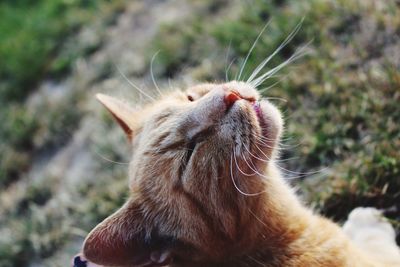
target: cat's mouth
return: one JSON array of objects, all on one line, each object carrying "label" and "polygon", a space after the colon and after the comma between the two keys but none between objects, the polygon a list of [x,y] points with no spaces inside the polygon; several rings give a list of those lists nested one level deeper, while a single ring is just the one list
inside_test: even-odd
[{"label": "cat's mouth", "polygon": [[268,126],[265,118],[265,114],[262,109],[261,106],[261,102],[259,101],[255,101],[257,102],[252,103],[252,106],[256,116],[259,126],[261,130],[261,135],[265,137],[269,135],[270,134],[268,131]]},{"label": "cat's mouth", "polygon": [[278,140],[280,136],[281,130],[282,132],[283,122],[280,113],[276,107],[269,102],[265,100],[261,100],[251,104],[254,111],[260,130],[261,134],[259,142],[262,147],[270,154],[275,147]]},{"label": "cat's mouth", "polygon": [[256,101],[251,104],[258,120],[260,124],[260,126],[262,126],[261,124],[265,123],[264,122],[262,114],[262,111],[260,107],[260,102],[258,101]]}]

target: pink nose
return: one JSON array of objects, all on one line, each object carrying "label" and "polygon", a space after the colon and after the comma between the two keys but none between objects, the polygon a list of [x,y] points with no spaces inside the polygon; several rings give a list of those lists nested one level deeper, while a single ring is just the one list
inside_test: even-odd
[{"label": "pink nose", "polygon": [[242,97],[237,92],[231,91],[229,91],[225,94],[224,101],[228,108],[232,106],[236,101],[242,99]]}]

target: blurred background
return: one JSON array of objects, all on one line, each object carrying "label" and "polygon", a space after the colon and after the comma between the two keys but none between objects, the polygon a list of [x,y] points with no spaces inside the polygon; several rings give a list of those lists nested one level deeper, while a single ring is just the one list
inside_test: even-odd
[{"label": "blurred background", "polygon": [[350,210],[357,206],[372,206],[383,209],[398,233],[400,210],[400,0],[313,0],[307,1],[285,0],[189,0],[154,0],[138,1],[116,0],[1,0],[0,8],[0,266],[68,266],[72,256],[79,251],[82,241],[90,229],[120,206],[127,198],[127,165],[129,153],[124,135],[94,98],[95,93],[102,92],[139,104],[146,101],[130,84],[127,79],[152,95],[157,95],[151,77],[150,64],[159,87],[166,89],[176,87],[184,88],[199,81],[224,81],[226,74],[233,79],[257,36],[269,19],[270,24],[259,40],[243,71],[243,76],[248,77],[258,64],[275,50],[304,17],[302,26],[292,41],[273,58],[265,71],[283,62],[301,46],[311,41],[308,54],[282,70],[279,75],[265,82],[263,94],[280,107],[286,119],[286,133],[282,143],[281,164],[289,180],[296,187],[306,203],[335,221],[343,222]]}]

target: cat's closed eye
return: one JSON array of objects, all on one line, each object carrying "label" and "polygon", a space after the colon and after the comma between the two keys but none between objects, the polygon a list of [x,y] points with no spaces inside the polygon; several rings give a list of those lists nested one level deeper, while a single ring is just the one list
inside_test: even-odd
[{"label": "cat's closed eye", "polygon": [[187,148],[186,161],[185,159],[187,165],[197,145],[201,143],[207,139],[213,132],[214,129],[211,127],[209,127],[197,133],[192,137],[189,140],[187,144]]},{"label": "cat's closed eye", "polygon": [[195,149],[197,142],[196,144],[196,140],[192,139],[192,141],[191,139],[187,146],[187,153],[185,159],[185,165],[187,165],[187,164],[190,160],[191,156],[192,156]]},{"label": "cat's closed eye", "polygon": [[186,95],[187,99],[191,102],[193,102],[198,100],[215,88],[215,85],[211,84],[201,84],[191,88],[190,90],[186,91]]}]

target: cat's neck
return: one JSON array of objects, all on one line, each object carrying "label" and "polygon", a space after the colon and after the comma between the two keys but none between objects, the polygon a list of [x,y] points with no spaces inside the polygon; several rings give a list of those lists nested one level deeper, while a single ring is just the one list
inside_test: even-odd
[{"label": "cat's neck", "polygon": [[[264,267],[287,266],[293,267],[318,266],[371,266],[365,258],[348,240],[343,234],[338,226],[333,223],[314,214],[302,204],[291,188],[283,179],[278,171],[272,167],[267,173],[270,178],[267,182],[267,188],[264,197],[264,202],[263,209],[257,212],[251,211],[252,215],[258,224],[259,231],[256,237],[246,249],[246,253],[235,256],[231,255],[224,263],[202,263],[198,265],[191,263],[178,264],[175,266],[184,266],[231,267],[266,266]],[[347,258],[347,254],[352,254],[358,262],[353,262],[352,258]],[[321,264],[315,264],[315,259],[321,259]],[[329,249],[323,249],[326,245]]]},{"label": "cat's neck", "polygon": [[[269,166],[268,172],[267,191],[265,195],[265,203],[263,212],[257,216],[254,214],[255,219],[259,221],[262,225],[258,240],[255,240],[253,249],[232,264],[226,266],[345,266],[371,266],[368,259],[357,249],[356,249],[342,232],[338,226],[330,221],[312,213],[312,211],[304,206],[291,188],[281,176],[279,171],[273,166]],[[314,264],[315,259],[321,259],[321,265]],[[359,262],[352,262],[355,258]],[[329,249],[324,249],[324,247],[329,247]],[[350,259],[347,255],[351,255]]]},{"label": "cat's neck", "polygon": [[292,189],[285,181],[276,167],[272,164],[267,170],[266,176],[270,178],[267,181],[266,192],[264,196],[264,201],[263,210],[257,214],[252,213],[254,217],[261,225],[260,232],[257,239],[254,243],[254,250],[248,253],[247,257],[251,260],[265,263],[269,262],[280,261],[279,257],[284,257],[294,253],[292,246],[295,242],[301,238],[313,221],[314,217],[310,211],[303,206],[301,202]]}]

